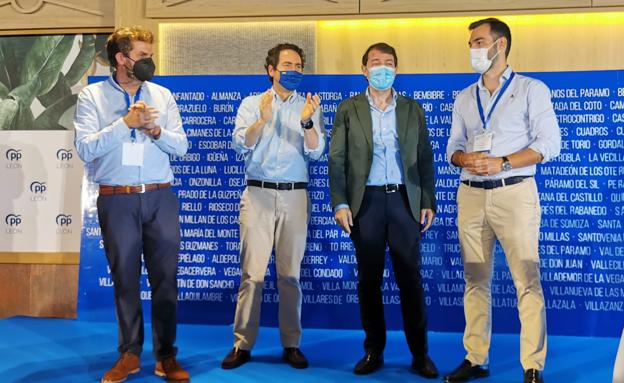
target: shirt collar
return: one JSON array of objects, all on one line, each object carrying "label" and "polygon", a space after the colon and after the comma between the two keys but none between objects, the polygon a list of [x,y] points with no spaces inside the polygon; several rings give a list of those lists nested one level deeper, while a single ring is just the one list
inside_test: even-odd
[{"label": "shirt collar", "polygon": [[[513,70],[509,64],[501,76],[499,80],[499,84],[501,85],[505,83],[511,76],[513,72]],[[477,85],[478,86],[480,90],[486,90],[486,88],[483,82],[483,76],[481,75],[478,80]]]},{"label": "shirt collar", "polygon": [[[370,106],[375,107],[374,101],[371,95],[370,94],[370,89],[371,88],[367,87],[365,93],[366,96]],[[398,97],[397,93],[393,87],[392,90],[392,102],[388,106],[392,107],[396,106],[397,97]]]},{"label": "shirt collar", "polygon": [[275,101],[279,103],[288,103],[292,104],[293,103],[297,100],[299,95],[297,91],[298,90],[294,90],[286,100],[282,101],[282,100],[272,86],[270,89],[273,95]]},{"label": "shirt collar", "polygon": [[[110,85],[117,90],[121,91],[123,93],[127,93],[124,88],[122,88],[120,84],[116,81],[116,77],[115,76],[116,72],[113,72],[109,77],[108,82],[109,80]],[[142,89],[144,86],[145,82],[143,82],[139,88],[142,92],[143,91]]]}]

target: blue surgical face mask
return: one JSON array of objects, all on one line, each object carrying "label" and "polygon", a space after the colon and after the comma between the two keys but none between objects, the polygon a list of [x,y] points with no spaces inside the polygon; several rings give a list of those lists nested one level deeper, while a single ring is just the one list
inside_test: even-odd
[{"label": "blue surgical face mask", "polygon": [[298,71],[291,70],[289,71],[280,71],[280,75],[279,84],[287,90],[292,91],[296,90],[299,86],[301,82],[303,77],[302,73]]},{"label": "blue surgical face mask", "polygon": [[369,74],[369,84],[374,88],[378,90],[383,91],[390,89],[392,87],[396,74],[396,70],[397,69],[382,65],[373,67],[368,70]]}]

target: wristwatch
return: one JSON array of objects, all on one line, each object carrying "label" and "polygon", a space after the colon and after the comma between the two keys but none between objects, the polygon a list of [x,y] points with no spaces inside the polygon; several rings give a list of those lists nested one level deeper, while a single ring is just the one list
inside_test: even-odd
[{"label": "wristwatch", "polygon": [[301,126],[302,128],[307,130],[312,128],[313,126],[313,121],[314,120],[310,119],[306,121],[301,121]]},{"label": "wristwatch", "polygon": [[505,155],[504,157],[502,157],[503,162],[502,163],[502,171],[510,171],[512,168],[512,166],[509,160]]}]

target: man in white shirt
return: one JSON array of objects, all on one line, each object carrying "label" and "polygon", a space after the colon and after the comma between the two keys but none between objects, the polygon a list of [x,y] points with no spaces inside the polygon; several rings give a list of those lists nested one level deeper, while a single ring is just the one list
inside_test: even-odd
[{"label": "man in white shirt", "polygon": [[451,133],[447,147],[447,157],[452,164],[462,168],[461,181],[457,196],[458,212],[458,233],[461,246],[465,280],[464,305],[466,324],[464,335],[465,359],[457,369],[445,377],[445,382],[461,382],[489,376],[488,357],[491,334],[491,287],[494,243],[498,240],[504,250],[517,293],[519,316],[521,324],[521,358],[525,383],[541,383],[546,354],[546,325],[545,304],[540,279],[538,245],[541,213],[536,183],[533,177],[538,163],[544,163],[559,155],[561,135],[550,97],[550,90],[540,81],[514,73],[506,63],[511,45],[511,32],[506,24],[494,17],[472,23],[469,28],[471,34],[469,42],[472,67],[481,75],[478,81],[464,90],[458,95],[454,105]]}]

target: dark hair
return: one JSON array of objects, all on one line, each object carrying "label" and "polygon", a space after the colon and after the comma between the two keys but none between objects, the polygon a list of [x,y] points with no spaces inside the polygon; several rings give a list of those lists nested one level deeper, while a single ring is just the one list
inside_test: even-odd
[{"label": "dark hair", "polygon": [[[301,57],[302,69],[305,65],[305,55],[303,50],[298,46],[294,44],[288,43],[281,43],[270,49],[267,53],[267,56],[265,60],[265,68],[268,75],[268,68],[270,64],[275,70],[279,62],[279,56],[282,50],[293,50]],[[271,81],[273,80],[269,75]]]},{"label": "dark hair", "polygon": [[109,62],[113,70],[117,67],[116,54],[120,52],[126,55],[132,50],[132,41],[142,41],[151,44],[153,44],[154,37],[152,32],[141,26],[134,26],[132,27],[121,27],[116,30],[107,38],[106,47]]},{"label": "dark hair", "polygon": [[511,47],[512,40],[511,35],[510,29],[508,25],[502,21],[496,18],[488,18],[480,20],[471,23],[468,29],[471,31],[477,28],[482,25],[486,24],[490,25],[491,30],[491,34],[494,40],[495,40],[501,37],[505,37],[507,41],[507,45],[505,53],[505,56],[508,57]]},{"label": "dark hair", "polygon": [[371,50],[377,50],[383,53],[390,54],[394,57],[395,66],[398,66],[398,58],[396,52],[394,48],[388,44],[383,42],[379,42],[381,43],[376,43],[372,45],[367,49],[362,57],[362,65],[366,66],[368,61],[368,56]]}]

